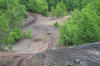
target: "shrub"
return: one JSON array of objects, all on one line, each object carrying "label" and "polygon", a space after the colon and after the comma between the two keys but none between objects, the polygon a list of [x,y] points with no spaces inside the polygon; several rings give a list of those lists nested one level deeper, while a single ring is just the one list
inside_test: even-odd
[{"label": "shrub", "polygon": [[9,24],[10,18],[9,20],[3,12],[1,12],[0,15],[0,43],[4,42],[4,39],[7,38],[8,34],[10,30],[10,28]]},{"label": "shrub", "polygon": [[58,22],[55,22],[54,25],[55,27],[59,27],[59,26]]},{"label": "shrub", "polygon": [[13,44],[22,37],[22,30],[18,28],[16,28],[12,30],[12,33],[11,31],[8,38],[8,42],[11,44]]},{"label": "shrub", "polygon": [[62,17],[66,15],[67,15],[66,6],[62,3],[64,2],[61,2],[57,4],[56,8],[52,7],[51,15],[53,16]]},{"label": "shrub", "polygon": [[8,47],[9,50],[12,50],[12,46],[11,43]]},{"label": "shrub", "polygon": [[11,31],[16,33],[18,37],[16,38],[17,40],[21,38],[23,34],[23,32],[21,28],[15,28]]},{"label": "shrub", "polygon": [[29,29],[25,35],[26,38],[32,38],[32,30]]},{"label": "shrub", "polygon": [[95,10],[96,8],[96,12],[99,17],[100,15],[100,0],[96,0],[91,3],[89,4],[93,7],[94,7]]},{"label": "shrub", "polygon": [[8,38],[10,44],[12,44],[16,42],[16,38],[18,38],[17,34],[15,33],[17,32],[11,32]]},{"label": "shrub", "polygon": [[97,18],[96,20],[97,16],[95,9],[89,5],[88,6],[81,11],[82,12],[75,10],[72,14],[72,16],[71,20],[70,18],[68,22],[64,23],[62,27],[61,28],[59,34],[60,32],[60,44],[67,45],[75,45],[87,43],[95,42],[100,41],[100,33],[99,35],[100,31],[100,27],[97,27],[98,23]]}]

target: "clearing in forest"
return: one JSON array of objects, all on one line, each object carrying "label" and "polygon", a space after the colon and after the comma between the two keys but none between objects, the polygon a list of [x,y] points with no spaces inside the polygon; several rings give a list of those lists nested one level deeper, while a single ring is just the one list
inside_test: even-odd
[{"label": "clearing in forest", "polygon": [[[68,20],[66,19],[70,17],[71,16],[66,16],[61,18],[49,17],[51,16],[46,17],[39,15],[41,14],[27,13],[29,14],[28,18],[24,19],[23,22],[25,24],[23,29],[25,33],[28,29],[31,29],[32,31],[32,36],[33,34],[32,39],[26,39],[24,38],[22,39],[14,45],[13,44],[13,49],[11,50],[18,52],[33,52],[31,53],[36,52],[40,52],[50,48],[54,48],[53,49],[58,47],[58,33],[59,27],[54,27],[54,23],[57,22],[60,24],[65,21]],[[47,33],[50,32],[50,34]]]}]

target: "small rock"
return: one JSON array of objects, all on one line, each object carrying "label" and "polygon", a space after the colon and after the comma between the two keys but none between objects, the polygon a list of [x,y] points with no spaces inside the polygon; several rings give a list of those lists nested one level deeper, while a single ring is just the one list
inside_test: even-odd
[{"label": "small rock", "polygon": [[74,63],[79,63],[79,65],[81,60],[80,59],[76,59],[75,58]]},{"label": "small rock", "polygon": [[52,34],[51,33],[51,31],[48,31],[48,35]]}]

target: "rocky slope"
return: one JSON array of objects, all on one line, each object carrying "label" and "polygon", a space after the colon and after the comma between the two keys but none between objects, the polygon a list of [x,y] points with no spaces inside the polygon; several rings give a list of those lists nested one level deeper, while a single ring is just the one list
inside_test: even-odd
[{"label": "rocky slope", "polygon": [[7,51],[3,52],[0,52],[0,66],[100,66],[100,42],[96,42],[98,43],[85,44],[80,46],[70,47],[65,47],[49,50],[47,50],[43,52],[35,54],[29,53],[19,53],[5,52]]}]

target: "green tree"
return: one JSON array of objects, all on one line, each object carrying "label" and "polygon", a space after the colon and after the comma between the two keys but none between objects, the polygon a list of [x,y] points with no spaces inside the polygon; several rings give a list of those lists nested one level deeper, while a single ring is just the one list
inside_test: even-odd
[{"label": "green tree", "polygon": [[44,0],[29,0],[28,4],[27,5],[27,9],[33,12],[40,13],[44,15],[47,15],[48,11],[48,6],[46,1]]},{"label": "green tree", "polygon": [[62,17],[66,15],[67,15],[66,6],[62,3],[64,2],[61,2],[57,4],[56,8],[53,7],[51,13],[52,16]]},{"label": "green tree", "polygon": [[26,38],[32,38],[32,30],[30,28],[25,35]]},{"label": "green tree", "polygon": [[90,4],[88,5],[87,6],[87,7],[83,9],[82,10],[81,12],[76,10],[72,13],[72,18],[69,19],[68,22],[64,23],[64,24],[61,28],[59,34],[60,32],[60,44],[69,45],[77,45],[87,43],[95,42],[100,41],[100,33],[99,35],[100,31],[100,27],[96,26],[98,25],[97,16],[98,18],[96,11],[93,7],[92,8]]}]

